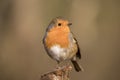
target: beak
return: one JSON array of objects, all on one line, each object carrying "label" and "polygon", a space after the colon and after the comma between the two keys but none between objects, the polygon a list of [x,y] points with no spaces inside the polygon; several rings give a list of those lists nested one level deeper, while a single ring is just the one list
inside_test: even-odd
[{"label": "beak", "polygon": [[68,23],[68,26],[71,26],[72,24],[73,23]]}]

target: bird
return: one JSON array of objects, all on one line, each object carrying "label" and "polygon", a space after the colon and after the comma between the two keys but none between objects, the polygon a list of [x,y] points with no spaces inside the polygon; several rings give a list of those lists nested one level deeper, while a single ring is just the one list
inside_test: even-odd
[{"label": "bird", "polygon": [[82,71],[83,71],[83,69],[81,65],[79,65],[77,61],[82,58],[81,57],[80,47],[79,47],[77,39],[75,38],[70,28],[70,27],[72,24],[72,23],[63,17],[59,16],[60,17],[57,17],[53,19],[52,20],[46,29],[46,30],[43,40],[44,47],[47,53],[53,60],[57,61],[58,64],[64,61],[69,60],[71,61],[74,67],[77,72]]}]

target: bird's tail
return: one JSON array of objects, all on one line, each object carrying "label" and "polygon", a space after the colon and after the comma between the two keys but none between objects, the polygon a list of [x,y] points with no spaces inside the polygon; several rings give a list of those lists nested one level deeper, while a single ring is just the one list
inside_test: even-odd
[{"label": "bird's tail", "polygon": [[81,65],[78,65],[77,61],[75,61],[71,60],[72,63],[74,67],[77,72],[82,71],[84,71]]}]

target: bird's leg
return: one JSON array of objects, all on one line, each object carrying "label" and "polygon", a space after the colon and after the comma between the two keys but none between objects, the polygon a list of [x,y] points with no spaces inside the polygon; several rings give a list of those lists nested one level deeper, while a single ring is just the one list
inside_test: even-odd
[{"label": "bird's leg", "polygon": [[66,66],[69,66],[70,65],[70,61],[67,61],[66,64]]},{"label": "bird's leg", "polygon": [[60,69],[60,65],[59,67],[60,64],[60,61],[57,61],[56,69]]},{"label": "bird's leg", "polygon": [[68,66],[71,64],[68,62],[67,65]]}]

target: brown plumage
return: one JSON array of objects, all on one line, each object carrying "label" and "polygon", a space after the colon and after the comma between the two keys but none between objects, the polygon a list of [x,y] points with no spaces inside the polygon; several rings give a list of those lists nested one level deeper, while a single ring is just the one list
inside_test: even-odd
[{"label": "brown plumage", "polygon": [[71,23],[69,23],[69,21],[61,17],[56,17],[58,18],[53,19],[46,30],[45,37],[44,35],[43,43],[47,52],[49,56],[58,62],[61,62],[67,60],[71,60],[71,61],[73,64],[76,71],[78,72],[82,70],[82,67],[78,65],[77,61],[77,57],[79,59],[81,59],[81,56],[79,46],[76,39],[74,37],[69,27]]}]

